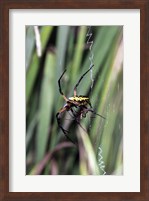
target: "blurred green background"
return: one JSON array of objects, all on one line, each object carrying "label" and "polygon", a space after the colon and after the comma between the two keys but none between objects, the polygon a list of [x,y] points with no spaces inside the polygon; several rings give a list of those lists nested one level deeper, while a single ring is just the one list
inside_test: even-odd
[{"label": "blurred green background", "polygon": [[[26,120],[26,174],[33,175],[37,175],[41,174],[46,175],[101,175],[105,174],[110,175],[123,175],[123,27],[119,26],[100,26],[96,27],[78,26],[42,26],[38,27],[32,26],[26,26]],[[73,140],[78,142],[78,148],[66,139],[63,133],[59,128],[55,117],[58,110],[64,106],[65,102],[63,98],[59,93],[58,80],[65,68],[68,68],[62,80],[62,87],[64,94],[68,97],[73,96],[73,89],[79,78],[90,66],[92,61],[94,64],[93,70],[85,76],[78,87],[77,92],[78,95],[89,95],[93,107],[96,112],[107,118],[106,120],[94,115],[89,114],[80,121],[81,126],[66,112],[62,118],[62,124],[65,129],[69,131],[69,135]],[[92,89],[92,76],[94,80]],[[91,38],[86,34],[91,33]]]}]

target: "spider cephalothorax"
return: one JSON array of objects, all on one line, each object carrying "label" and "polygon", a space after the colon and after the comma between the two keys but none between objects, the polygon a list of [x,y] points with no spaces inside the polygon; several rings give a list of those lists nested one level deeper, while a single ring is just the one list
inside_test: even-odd
[{"label": "spider cephalothorax", "polygon": [[[67,134],[68,134],[68,131],[63,128],[60,121],[61,118],[60,115],[61,114],[66,111],[71,111],[72,115],[75,119],[78,124],[79,122],[79,121],[82,117],[86,117],[86,115],[89,111],[90,112],[101,117],[105,119],[104,117],[99,114],[96,113],[92,108],[89,97],[80,95],[81,96],[77,96],[77,88],[79,85],[79,84],[85,75],[91,70],[94,65],[92,65],[80,78],[74,88],[74,96],[72,97],[67,98],[62,91],[61,86],[61,82],[60,84],[61,79],[66,71],[66,68],[60,77],[58,81],[59,89],[60,94],[61,94],[66,102],[66,104],[60,109],[56,115],[57,121],[59,126],[63,132],[66,137],[73,143],[74,143]],[[80,109],[78,111],[74,111],[74,108]],[[89,106],[91,107],[88,107]]]}]

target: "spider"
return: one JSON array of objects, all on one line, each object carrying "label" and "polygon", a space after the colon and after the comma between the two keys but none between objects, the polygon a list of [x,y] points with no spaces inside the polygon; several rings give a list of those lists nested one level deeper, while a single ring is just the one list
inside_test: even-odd
[{"label": "spider", "polygon": [[[83,117],[85,118],[87,113],[90,112],[101,117],[101,118],[105,119],[105,117],[101,116],[102,115],[96,113],[92,108],[92,106],[89,97],[87,96],[80,95],[79,97],[77,94],[77,88],[79,85],[81,81],[88,72],[92,69],[94,65],[92,65],[80,78],[74,88],[74,96],[67,98],[64,94],[61,88],[61,80],[66,71],[66,68],[60,77],[58,81],[59,91],[60,93],[63,97],[66,102],[66,104],[58,111],[56,115],[57,121],[59,127],[63,132],[67,139],[73,143],[74,144],[75,144],[68,135],[69,132],[62,127],[61,123],[61,119],[60,115],[65,112],[67,111],[71,111],[72,114],[78,124],[79,124],[80,126],[79,121]],[[74,108],[78,108],[79,110],[77,112],[72,109]],[[89,106],[91,107],[88,107]]]}]

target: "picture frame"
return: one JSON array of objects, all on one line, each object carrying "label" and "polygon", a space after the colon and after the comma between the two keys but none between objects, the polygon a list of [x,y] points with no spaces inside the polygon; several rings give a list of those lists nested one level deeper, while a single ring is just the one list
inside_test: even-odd
[{"label": "picture frame", "polygon": [[[1,56],[0,74],[1,86],[0,90],[2,94],[0,104],[1,111],[0,115],[1,129],[0,142],[1,152],[0,150],[1,156],[0,164],[1,172],[1,179],[0,183],[1,189],[1,200],[69,200],[127,200],[149,200],[149,192],[148,187],[149,183],[147,175],[148,175],[148,163],[149,165],[148,152],[149,141],[148,136],[148,123],[149,119],[148,114],[149,101],[148,96],[148,77],[149,73],[147,68],[149,63],[149,50],[148,43],[149,31],[149,27],[147,24],[149,16],[149,10],[148,12],[149,2],[147,1],[135,0],[126,2],[117,0],[113,2],[109,1],[93,1],[91,2],[88,0],[84,2],[68,0],[58,1],[35,1],[31,0],[26,2],[21,2],[18,0],[11,1],[7,0],[2,0],[0,4],[1,5],[0,10],[0,27],[2,31],[0,37],[0,42],[1,46],[0,50]],[[140,159],[141,169],[140,173],[141,183],[141,189],[139,193],[131,192],[121,192],[123,193],[111,192],[107,193],[105,192],[101,193],[97,192],[93,193],[89,192],[83,193],[85,192],[65,192],[61,193],[55,192],[46,193],[22,192],[17,193],[17,192],[10,193],[9,190],[9,122],[9,58],[9,9],[44,9],[50,9],[140,9],[140,16],[141,28],[140,39],[141,51],[140,55],[141,59],[140,68],[140,82],[141,86],[140,97],[141,102],[140,109],[141,119],[140,123],[141,127],[140,133],[141,137],[140,148]]]}]

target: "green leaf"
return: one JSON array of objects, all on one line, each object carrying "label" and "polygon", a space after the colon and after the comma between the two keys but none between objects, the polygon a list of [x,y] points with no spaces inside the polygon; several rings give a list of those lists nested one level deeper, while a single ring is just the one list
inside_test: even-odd
[{"label": "green leaf", "polygon": [[48,53],[46,57],[45,67],[44,71],[43,78],[40,95],[39,106],[39,118],[37,134],[36,141],[36,151],[37,149],[36,156],[36,161],[38,161],[42,159],[45,153],[46,148],[48,140],[49,134],[50,124],[52,115],[54,100],[54,83],[55,65],[55,57],[53,54],[49,53]]}]

